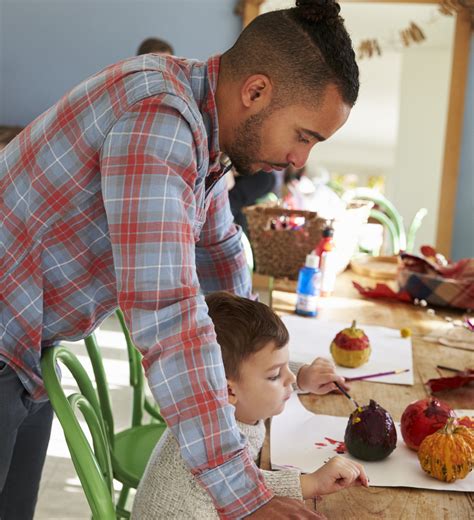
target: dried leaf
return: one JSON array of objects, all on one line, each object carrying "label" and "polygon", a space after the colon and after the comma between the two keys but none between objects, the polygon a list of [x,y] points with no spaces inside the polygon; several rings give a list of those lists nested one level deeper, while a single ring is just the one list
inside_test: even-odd
[{"label": "dried leaf", "polygon": [[455,389],[465,386],[469,384],[474,381],[474,370],[470,369],[466,369],[468,370],[458,372],[455,376],[447,377],[434,378],[429,380],[425,383],[428,387],[432,393],[437,392]]},{"label": "dried leaf", "polygon": [[385,298],[394,299],[399,301],[412,303],[412,299],[408,292],[404,291],[404,290],[396,292],[391,289],[390,287],[385,284],[381,283],[377,283],[374,288],[362,287],[358,282],[352,281],[353,285],[358,291],[362,296],[370,298]]}]

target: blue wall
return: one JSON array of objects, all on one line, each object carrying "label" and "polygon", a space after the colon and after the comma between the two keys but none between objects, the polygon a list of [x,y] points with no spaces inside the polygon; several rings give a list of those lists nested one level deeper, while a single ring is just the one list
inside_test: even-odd
[{"label": "blue wall", "polygon": [[470,60],[468,82],[466,88],[465,110],[462,147],[456,208],[452,252],[452,257],[455,259],[470,257],[474,257],[474,33],[471,37]]},{"label": "blue wall", "polygon": [[205,60],[212,54],[222,52],[232,45],[241,30],[241,19],[232,12],[236,0],[0,0],[0,83],[0,124],[25,125],[57,101],[63,94],[77,83],[111,63],[134,55],[140,42],[148,36],[162,37],[174,45],[176,54]]},{"label": "blue wall", "polygon": [[4,36],[3,23],[3,4],[2,0],[0,0],[0,124],[2,124],[3,108],[4,99],[3,92],[3,77],[2,73],[3,59],[3,40]]}]

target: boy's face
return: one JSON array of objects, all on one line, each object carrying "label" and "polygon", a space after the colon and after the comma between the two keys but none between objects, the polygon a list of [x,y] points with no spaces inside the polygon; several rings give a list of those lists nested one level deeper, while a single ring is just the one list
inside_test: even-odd
[{"label": "boy's face", "polygon": [[228,379],[229,397],[229,402],[235,406],[235,415],[239,421],[249,424],[255,424],[258,420],[267,418],[281,413],[292,391],[292,385],[295,381],[295,377],[288,367],[288,346],[276,348],[273,342],[269,342],[265,347],[242,362],[240,369],[240,377],[238,381]]}]

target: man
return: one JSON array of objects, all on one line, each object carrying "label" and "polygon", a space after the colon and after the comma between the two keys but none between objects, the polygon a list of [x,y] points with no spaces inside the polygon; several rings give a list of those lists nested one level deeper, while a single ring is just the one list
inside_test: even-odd
[{"label": "man", "polygon": [[[272,496],[248,452],[229,405],[221,356],[202,293],[226,289],[243,296],[250,293],[250,281],[241,245],[240,230],[232,222],[223,176],[230,160],[240,173],[304,165],[313,145],[328,138],[344,124],[358,95],[358,71],[349,37],[338,14],[338,3],[298,0],[296,8],[264,14],[247,27],[230,50],[203,63],[168,56],[142,55],[109,67],[80,84],[37,119],[3,150],[0,160],[2,204],[2,331],[0,349],[0,516],[3,520],[32,518],[51,422],[51,411],[41,379],[40,352],[63,339],[82,339],[119,305],[123,311],[135,344],[144,353],[144,366],[153,393],[193,475],[210,494],[222,518],[309,518],[315,515],[294,500]],[[324,381],[311,365],[298,375],[299,385],[308,388],[333,383]]]}]

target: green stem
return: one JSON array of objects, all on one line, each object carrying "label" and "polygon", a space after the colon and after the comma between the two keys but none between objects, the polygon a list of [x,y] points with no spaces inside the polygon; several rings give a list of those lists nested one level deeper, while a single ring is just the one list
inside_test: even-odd
[{"label": "green stem", "polygon": [[406,251],[412,254],[414,247],[415,237],[418,230],[425,216],[427,215],[428,211],[426,208],[420,208],[415,215],[412,221],[408,231],[407,238],[407,244]]}]

